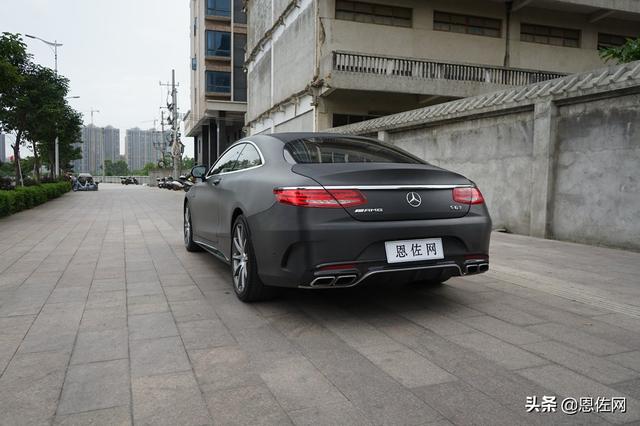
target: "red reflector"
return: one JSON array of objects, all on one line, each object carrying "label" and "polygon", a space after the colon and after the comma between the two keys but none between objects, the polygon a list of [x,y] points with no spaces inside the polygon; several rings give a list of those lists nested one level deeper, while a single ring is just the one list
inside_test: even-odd
[{"label": "red reflector", "polygon": [[465,188],[453,188],[453,201],[463,204],[480,204],[484,203],[484,199],[479,189],[475,187],[469,187]]},{"label": "red reflector", "polygon": [[472,254],[474,255],[466,255],[464,256],[465,260],[486,260],[488,259],[488,255],[476,254]]},{"label": "red reflector", "polygon": [[335,265],[330,265],[324,266],[319,268],[319,270],[338,270],[351,269],[355,269],[357,265],[353,264],[339,264]]},{"label": "red reflector", "polygon": [[325,190],[326,189],[283,189],[275,188],[274,192],[277,201],[283,204],[306,207],[329,208],[352,207],[367,203],[365,196],[360,191],[353,189]]}]

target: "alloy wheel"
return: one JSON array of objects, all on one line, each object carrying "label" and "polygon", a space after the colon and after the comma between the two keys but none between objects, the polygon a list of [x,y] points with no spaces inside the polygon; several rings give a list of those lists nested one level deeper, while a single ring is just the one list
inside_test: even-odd
[{"label": "alloy wheel", "polygon": [[242,293],[246,286],[248,275],[248,270],[249,264],[247,250],[247,242],[245,230],[242,223],[238,223],[235,228],[234,232],[232,248],[232,253],[233,279],[234,285],[238,293]]},{"label": "alloy wheel", "polygon": [[190,215],[189,208],[187,207],[185,208],[184,219],[184,243],[189,246],[191,235],[191,230]]}]

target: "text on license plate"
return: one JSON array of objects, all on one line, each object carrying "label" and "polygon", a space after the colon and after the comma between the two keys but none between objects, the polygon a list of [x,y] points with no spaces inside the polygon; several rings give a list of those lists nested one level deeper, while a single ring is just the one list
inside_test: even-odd
[{"label": "text on license plate", "polygon": [[385,246],[387,261],[389,263],[407,262],[440,259],[444,258],[443,246],[441,238],[406,240],[385,242]]}]

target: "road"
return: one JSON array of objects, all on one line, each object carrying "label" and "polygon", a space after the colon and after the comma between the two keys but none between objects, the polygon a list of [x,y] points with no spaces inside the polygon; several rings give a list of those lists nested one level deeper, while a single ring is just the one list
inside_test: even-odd
[{"label": "road", "polygon": [[[182,247],[181,193],[159,189],[103,184],[97,193],[71,193],[38,207],[0,220],[0,424],[220,424],[435,425],[595,424],[640,422],[640,253],[493,233],[490,272],[480,276],[453,279],[439,287],[388,285],[333,292],[287,291],[274,301],[249,305],[237,301],[231,288],[228,268],[206,253],[187,253]],[[562,414],[560,402],[567,397],[626,397],[626,412]],[[527,397],[557,396],[555,412],[526,412]]]}]

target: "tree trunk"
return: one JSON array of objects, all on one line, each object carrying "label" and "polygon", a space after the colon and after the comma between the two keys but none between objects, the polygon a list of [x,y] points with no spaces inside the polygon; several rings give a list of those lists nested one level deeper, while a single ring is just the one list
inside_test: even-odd
[{"label": "tree trunk", "polygon": [[34,165],[35,179],[37,184],[41,183],[40,182],[40,158],[37,151],[36,143],[32,141],[32,145],[34,153]]},{"label": "tree trunk", "polygon": [[55,158],[55,147],[52,151],[52,149],[48,149],[47,155],[49,159],[49,175],[52,180],[54,179]]},{"label": "tree trunk", "polygon": [[14,154],[15,175],[16,179],[16,186],[19,181],[22,187],[23,185],[22,176],[20,164],[20,148],[22,132],[18,130],[14,144],[12,146]]}]

